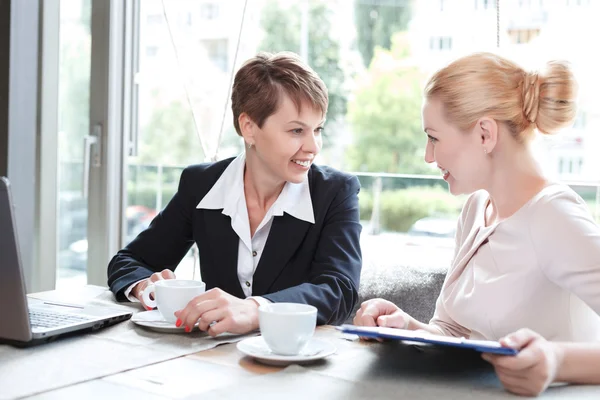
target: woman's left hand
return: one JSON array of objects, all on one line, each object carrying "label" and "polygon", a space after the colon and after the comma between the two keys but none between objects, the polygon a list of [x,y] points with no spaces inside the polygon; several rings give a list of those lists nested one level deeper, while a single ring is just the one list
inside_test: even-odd
[{"label": "woman's left hand", "polygon": [[486,353],[481,356],[492,364],[501,382],[508,391],[525,396],[536,396],[543,392],[555,379],[563,358],[560,348],[554,344],[545,340],[542,336],[528,329],[522,329],[500,340],[503,345],[521,351],[515,356],[505,356]]},{"label": "woman's left hand", "polygon": [[229,294],[218,288],[214,288],[192,299],[184,309],[176,312],[175,315],[178,319],[176,325],[186,327],[186,332],[190,332],[196,323],[199,322],[199,329],[203,331],[208,331],[209,335],[216,336],[222,333],[227,332],[237,334],[243,334],[258,329],[258,303],[251,299],[240,299]]}]

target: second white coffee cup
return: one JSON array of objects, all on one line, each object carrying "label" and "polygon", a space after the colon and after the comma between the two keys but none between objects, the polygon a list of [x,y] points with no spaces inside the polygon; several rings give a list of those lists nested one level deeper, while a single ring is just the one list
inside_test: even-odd
[{"label": "second white coffee cup", "polygon": [[262,305],[258,308],[259,316],[259,324],[261,333],[267,345],[273,353],[289,356],[298,355],[311,339],[315,331],[317,315],[317,309],[313,306],[304,304],[290,303],[274,303]]},{"label": "second white coffee cup", "polygon": [[[190,300],[199,295],[205,292],[205,283],[200,281],[191,280],[169,279],[155,282],[151,284],[143,291],[142,296],[144,303],[152,308],[157,307],[162,316],[166,321],[174,324],[177,319],[174,313],[186,307]],[[154,300],[149,297],[152,292]]]}]

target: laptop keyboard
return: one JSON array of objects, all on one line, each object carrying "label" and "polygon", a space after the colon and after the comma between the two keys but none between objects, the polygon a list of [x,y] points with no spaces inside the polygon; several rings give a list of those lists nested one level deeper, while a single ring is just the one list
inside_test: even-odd
[{"label": "laptop keyboard", "polygon": [[53,312],[49,312],[37,310],[29,310],[29,316],[32,327],[49,328],[64,326],[87,321],[93,319],[89,317],[77,315]]}]

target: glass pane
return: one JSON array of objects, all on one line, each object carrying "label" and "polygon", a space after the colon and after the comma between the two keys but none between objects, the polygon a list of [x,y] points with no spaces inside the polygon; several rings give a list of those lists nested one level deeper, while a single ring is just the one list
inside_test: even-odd
[{"label": "glass pane", "polygon": [[593,16],[600,11],[600,3],[589,1],[545,2],[541,4],[534,2],[526,5],[509,3],[505,12],[510,15],[525,12],[519,21],[506,31],[507,52],[517,61],[527,67],[534,69],[543,68],[547,61],[559,59],[569,61],[579,82],[579,110],[574,126],[565,129],[556,136],[540,135],[536,142],[536,150],[544,168],[549,175],[566,182],[587,202],[596,220],[600,223],[600,160],[597,156],[600,146],[600,141],[597,132],[600,121],[597,94],[600,89],[600,78],[597,73],[600,66],[600,61],[584,48],[573,45],[600,33],[600,28]]},{"label": "glass pane", "polygon": [[[420,115],[422,87],[428,75],[447,60],[458,44],[454,36],[443,30],[430,27],[446,25],[440,12],[461,2],[414,2],[399,0],[381,2],[365,0],[343,1],[308,0],[299,1],[265,0],[258,14],[256,26],[247,25],[245,29],[256,30],[256,34],[244,33],[242,47],[254,49],[246,57],[259,50],[274,52],[288,50],[299,53],[323,79],[329,89],[330,101],[323,149],[319,156],[319,162],[358,174],[362,187],[359,197],[363,231],[361,238],[365,268],[390,268],[406,266],[439,269],[447,268],[453,258],[455,222],[465,198],[451,196],[437,169],[424,163],[425,136],[422,131]],[[474,49],[482,44],[480,40],[468,45]],[[488,47],[494,46],[494,37],[490,37]]]},{"label": "glass pane", "polygon": [[[214,152],[227,100],[232,59],[243,9],[216,2],[200,2],[193,0],[145,0],[140,2],[139,45],[139,72],[136,78],[139,93],[138,116],[138,154],[128,158],[126,229],[123,236],[125,244],[146,228],[154,217],[167,203],[176,191],[180,175],[185,166],[205,161],[208,156]],[[177,272],[178,276],[194,277],[194,259],[191,252],[184,259]],[[238,153],[242,147],[236,140],[225,140],[219,152],[219,158]],[[203,146],[200,140],[201,136],[206,138]]]},{"label": "glass pane", "polygon": [[83,162],[83,138],[89,133],[89,105],[91,42],[91,0],[62,0],[60,7],[59,78],[59,93],[58,180],[58,257],[57,288],[78,286],[86,283],[87,247],[87,200],[82,196]]},{"label": "glass pane", "polygon": [[[430,74],[458,56],[477,51],[495,51],[498,35],[502,44],[501,52],[528,67],[535,62],[563,56],[572,62],[582,84],[581,110],[574,127],[565,130],[553,141],[546,138],[535,145],[544,169],[554,178],[568,181],[584,197],[600,221],[598,181],[600,177],[600,137],[594,134],[600,124],[597,104],[599,59],[584,46],[572,45],[593,36],[600,27],[594,20],[600,4],[588,3],[503,0],[501,24],[497,32],[496,1],[407,0],[248,0],[242,33],[240,26],[245,0],[171,1],[143,1],[140,28],[140,62],[139,155],[129,159],[129,206],[144,207],[146,221],[163,206],[175,189],[180,169],[187,164],[204,161],[206,155],[221,159],[241,152],[241,142],[233,128],[228,96],[231,72],[259,51],[293,51],[304,57],[329,87],[330,101],[324,145],[318,162],[358,174],[363,186],[360,196],[364,253],[401,265],[413,264],[446,267],[452,257],[454,224],[465,198],[451,196],[435,165],[427,165],[423,159],[425,141],[420,118],[423,85]],[[206,139],[201,147],[198,134]],[[221,134],[220,148],[214,153]],[[135,221],[130,225],[144,226]]]}]

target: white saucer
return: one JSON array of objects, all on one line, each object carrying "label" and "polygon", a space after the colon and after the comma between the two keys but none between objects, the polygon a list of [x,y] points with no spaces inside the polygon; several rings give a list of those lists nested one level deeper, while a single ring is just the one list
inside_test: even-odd
[{"label": "white saucer", "polygon": [[258,336],[245,339],[237,343],[237,348],[243,353],[254,358],[261,363],[276,366],[285,366],[293,363],[298,364],[304,364],[313,362],[333,354],[336,352],[336,347],[328,341],[313,338],[310,341],[299,355],[291,356],[280,355],[272,352],[268,347],[262,336]]},{"label": "white saucer", "polygon": [[177,327],[176,328],[175,324],[165,321],[163,317],[158,310],[153,310],[149,311],[144,311],[136,313],[132,316],[131,321],[138,325],[151,329],[158,332],[167,333],[176,333],[185,332],[185,326]]}]

